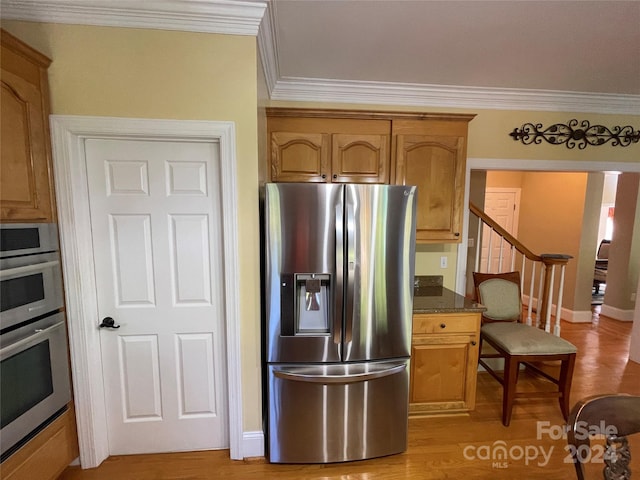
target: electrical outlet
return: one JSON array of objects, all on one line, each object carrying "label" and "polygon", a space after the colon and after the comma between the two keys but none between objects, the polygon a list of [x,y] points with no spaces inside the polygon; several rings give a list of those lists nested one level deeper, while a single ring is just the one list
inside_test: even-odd
[{"label": "electrical outlet", "polygon": [[630,301],[636,301],[636,293],[631,293],[630,297]]},{"label": "electrical outlet", "polygon": [[446,269],[447,267],[448,261],[448,257],[445,256],[441,256],[440,261],[440,266],[442,269]]},{"label": "electrical outlet", "polygon": [[468,248],[474,248],[475,246],[475,239],[471,237],[468,240]]}]

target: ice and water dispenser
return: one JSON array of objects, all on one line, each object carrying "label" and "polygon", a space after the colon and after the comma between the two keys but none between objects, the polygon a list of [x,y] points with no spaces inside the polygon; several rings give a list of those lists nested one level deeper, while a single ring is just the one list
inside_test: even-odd
[{"label": "ice and water dispenser", "polygon": [[330,334],[330,314],[329,307],[331,299],[331,278],[330,274],[314,273],[297,273],[282,275],[281,292],[281,321],[282,335],[287,336],[312,335]]}]

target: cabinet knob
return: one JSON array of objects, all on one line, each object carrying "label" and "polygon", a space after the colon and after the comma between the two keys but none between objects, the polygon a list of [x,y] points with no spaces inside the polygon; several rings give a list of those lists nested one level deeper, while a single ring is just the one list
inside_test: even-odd
[{"label": "cabinet knob", "polygon": [[460,235],[460,233],[459,232],[455,232],[454,235],[454,236],[459,237]]},{"label": "cabinet knob", "polygon": [[440,329],[441,327],[442,329],[446,328],[446,324],[445,323],[441,323],[440,325]]},{"label": "cabinet knob", "polygon": [[478,343],[474,340],[472,340],[471,343],[472,346],[476,346],[477,344]]},{"label": "cabinet knob", "polygon": [[326,179],[326,174],[322,174],[321,177],[322,179]]},{"label": "cabinet knob", "polygon": [[333,177],[335,179],[337,179],[337,174],[334,174]]}]

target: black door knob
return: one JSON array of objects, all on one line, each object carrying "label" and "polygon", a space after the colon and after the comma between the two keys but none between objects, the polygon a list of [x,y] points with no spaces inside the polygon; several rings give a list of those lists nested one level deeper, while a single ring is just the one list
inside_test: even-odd
[{"label": "black door knob", "polygon": [[117,325],[112,317],[107,317],[103,318],[102,323],[98,326],[101,328],[110,328],[115,329],[120,328],[120,325]]}]

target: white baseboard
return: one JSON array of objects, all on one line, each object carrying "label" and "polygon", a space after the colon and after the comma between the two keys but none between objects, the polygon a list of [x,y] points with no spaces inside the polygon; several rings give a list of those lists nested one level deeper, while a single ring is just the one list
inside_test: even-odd
[{"label": "white baseboard", "polygon": [[591,310],[587,311],[574,311],[562,308],[562,319],[568,322],[573,323],[591,323],[593,318],[593,314]]},{"label": "white baseboard", "polygon": [[243,432],[242,445],[243,458],[256,457],[264,457],[265,453],[264,442],[264,433],[261,431],[248,431]]},{"label": "white baseboard", "polygon": [[624,321],[634,321],[634,310],[624,310],[604,304],[601,307],[600,314],[617,320]]},{"label": "white baseboard", "polygon": [[[562,307],[561,310],[561,319],[571,323],[592,323],[592,311],[575,311]],[[527,307],[529,303],[529,296],[523,294],[523,306]],[[557,304],[552,304],[551,309],[552,316],[556,315]],[[553,331],[555,319],[551,319],[551,331]],[[533,297],[534,306],[537,305],[537,298]],[[536,314],[535,310],[532,314],[534,323]],[[544,319],[540,319],[541,322],[544,322]]]}]

